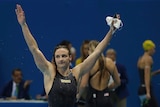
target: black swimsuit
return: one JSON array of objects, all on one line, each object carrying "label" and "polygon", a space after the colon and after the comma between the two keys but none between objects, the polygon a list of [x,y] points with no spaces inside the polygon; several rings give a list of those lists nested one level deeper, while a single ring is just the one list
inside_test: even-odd
[{"label": "black swimsuit", "polygon": [[[113,107],[112,102],[111,104],[110,92],[108,88],[108,87],[101,91],[95,89],[91,86],[90,82],[89,82],[89,86],[87,94],[87,99],[86,97],[87,102],[86,107]],[[91,76],[90,75],[89,81],[90,81],[91,78],[98,72],[100,71],[98,71],[95,73]]]},{"label": "black swimsuit", "polygon": [[139,73],[140,81],[140,85],[138,89],[138,93],[139,97],[141,100],[141,107],[158,107],[158,104],[153,94],[152,88],[150,85],[150,89],[151,99],[147,101],[146,98],[147,97],[141,98],[141,97],[146,95],[146,88],[144,80],[145,80],[144,77],[144,69],[139,69],[141,68],[138,69]]},{"label": "black swimsuit", "polygon": [[51,107],[74,107],[76,100],[77,85],[75,77],[73,76],[71,72],[70,73],[68,76],[63,76],[59,73],[57,71],[57,73],[54,80],[52,87],[48,95],[48,106]]}]

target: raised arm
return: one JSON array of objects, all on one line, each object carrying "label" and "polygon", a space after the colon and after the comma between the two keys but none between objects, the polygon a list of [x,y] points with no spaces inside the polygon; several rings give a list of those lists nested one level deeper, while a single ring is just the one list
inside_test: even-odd
[{"label": "raised arm", "polygon": [[25,15],[25,14],[21,6],[17,4],[16,7],[15,11],[17,16],[17,19],[21,27],[24,37],[25,40],[29,48],[29,49],[31,52],[34,58],[34,60],[37,66],[42,72],[47,71],[48,67],[52,64],[48,61],[46,59],[42,53],[39,49],[37,44],[28,27],[26,22]]},{"label": "raised arm", "polygon": [[110,29],[103,39],[98,45],[92,54],[87,57],[88,58],[84,60],[84,62],[76,66],[79,67],[80,75],[79,74],[80,77],[84,75],[86,73],[90,71],[94,65],[96,61],[99,57],[100,55],[104,50],[108,44],[110,40],[112,37],[112,35],[114,31],[115,30],[113,26],[111,26]]}]

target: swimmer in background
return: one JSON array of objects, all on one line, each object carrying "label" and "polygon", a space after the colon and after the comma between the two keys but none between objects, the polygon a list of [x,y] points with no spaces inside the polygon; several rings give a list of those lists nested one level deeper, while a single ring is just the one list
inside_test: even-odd
[{"label": "swimmer in background", "polygon": [[140,85],[138,90],[138,94],[141,102],[141,107],[158,107],[158,105],[155,98],[153,94],[153,92],[151,84],[151,80],[152,76],[156,75],[160,73],[160,70],[159,70],[152,72],[153,59],[152,57],[155,52],[155,47],[156,47],[154,42],[150,40],[145,40],[142,45],[144,50],[144,52],[142,56],[138,59],[137,66],[139,73],[140,81]]}]

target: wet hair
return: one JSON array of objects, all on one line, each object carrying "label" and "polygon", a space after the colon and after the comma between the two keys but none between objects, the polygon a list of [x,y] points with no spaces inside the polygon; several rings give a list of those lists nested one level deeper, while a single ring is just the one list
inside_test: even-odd
[{"label": "wet hair", "polygon": [[147,51],[151,49],[151,48],[155,48],[155,43],[151,40],[145,40],[142,45],[142,46],[145,52],[146,51]]},{"label": "wet hair", "polygon": [[56,67],[57,66],[55,62],[55,53],[57,49],[63,48],[68,50],[68,54],[71,55],[71,52],[68,46],[64,45],[60,45],[58,44],[54,49],[52,59],[52,63],[55,63]]},{"label": "wet hair", "polygon": [[[99,80],[100,78],[99,82],[102,82],[100,81],[102,76],[103,76],[107,69],[106,67],[106,63],[105,58],[103,54],[103,52],[99,57],[98,61],[99,63],[99,68],[98,69],[101,73],[100,72],[100,76]],[[99,42],[95,40],[91,40],[93,41],[90,41],[89,46],[90,51],[93,52],[99,43]]]},{"label": "wet hair", "polygon": [[68,47],[69,48],[70,48],[69,45],[71,45],[71,42],[67,40],[65,40],[61,41],[58,45],[64,45]]}]

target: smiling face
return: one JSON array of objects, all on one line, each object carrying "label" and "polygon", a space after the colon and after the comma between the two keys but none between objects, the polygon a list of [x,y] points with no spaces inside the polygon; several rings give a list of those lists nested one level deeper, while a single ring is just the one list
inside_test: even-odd
[{"label": "smiling face", "polygon": [[57,65],[57,68],[64,68],[69,67],[71,59],[71,55],[69,54],[69,50],[66,48],[62,48],[64,47],[56,49],[54,56],[56,65]]}]

